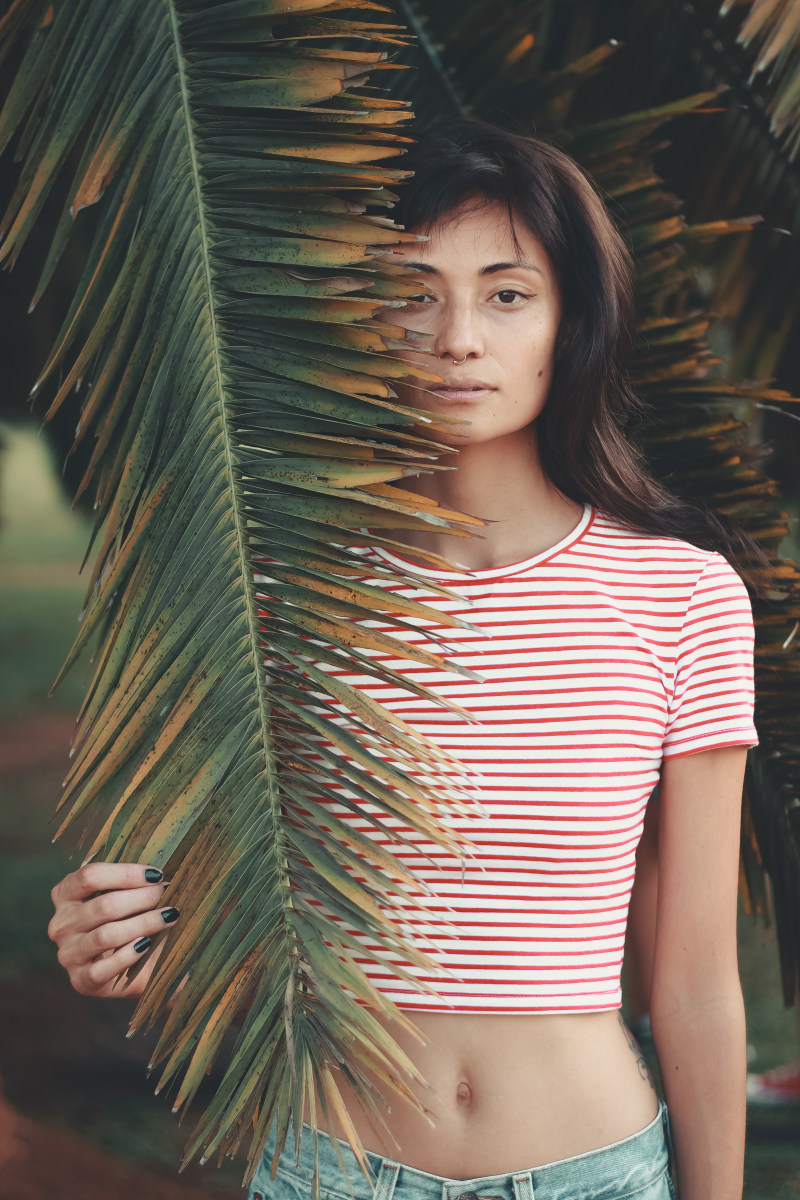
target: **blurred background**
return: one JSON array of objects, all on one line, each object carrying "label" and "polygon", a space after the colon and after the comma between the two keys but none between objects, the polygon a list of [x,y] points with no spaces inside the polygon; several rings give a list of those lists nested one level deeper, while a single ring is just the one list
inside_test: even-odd
[{"label": "blurred background", "polygon": [[241,1196],[242,1166],[193,1165],[180,1177],[177,1172],[191,1117],[180,1128],[166,1097],[156,1098],[145,1070],[152,1039],[125,1039],[133,1002],[92,1000],[73,992],[45,932],[52,912],[49,890],[68,871],[79,865],[66,845],[52,843],[55,807],[65,771],[70,737],[90,664],[83,662],[51,699],[47,694],[74,637],[83,596],[79,568],[88,541],[89,521],[70,510],[50,448],[33,423],[21,420],[0,425],[3,447],[0,463],[0,663],[0,1013],[0,1195],[3,1200],[44,1200],[48,1199],[119,1200]]},{"label": "blurred background", "polygon": [[[91,234],[93,213],[82,213],[62,273],[30,317],[26,313],[61,200],[57,192],[46,207],[40,227],[11,272],[0,273],[0,360],[4,372],[0,405],[0,1059],[0,1200],[42,1200],[53,1197],[175,1198],[240,1196],[241,1163],[189,1168],[179,1177],[180,1152],[192,1119],[182,1129],[146,1076],[149,1041],[125,1037],[131,1002],[93,1001],[73,993],[46,934],[52,885],[75,865],[69,846],[53,845],[54,818],[72,727],[91,665],[81,662],[52,697],[47,694],[77,630],[83,592],[79,568],[90,535],[89,515],[69,502],[86,464],[79,453],[63,468],[77,409],[68,405],[43,436],[39,429],[46,404],[28,405],[27,396],[57,332]],[[742,90],[744,52],[716,21],[719,4],[570,3],[571,24],[548,17],[553,52],[569,60],[600,39],[624,34],[626,46],[605,88],[609,111],[663,101],[728,79],[734,97],[718,115],[694,115],[689,124],[672,123],[657,150],[658,171],[683,201],[689,222],[761,212],[765,223],[727,255],[699,258],[695,285],[719,318],[709,335],[722,369],[800,394],[797,222],[800,171],[771,133],[764,115],[740,137],[733,126],[753,116]],[[739,913],[741,971],[746,1002],[752,1071],[789,1061],[800,1052],[796,1010],[784,1008],[774,934],[763,919]],[[745,1197],[749,1200],[800,1196],[800,1111],[800,1106],[754,1108],[749,1111]],[[767,471],[778,484],[788,533],[777,554],[800,561],[800,425],[797,405],[761,406],[750,423],[749,438],[768,455]],[[13,189],[17,171],[7,157],[0,165],[0,211]],[[713,147],[724,143],[731,151],[712,179],[708,165]],[[749,309],[742,310],[745,275]]]}]

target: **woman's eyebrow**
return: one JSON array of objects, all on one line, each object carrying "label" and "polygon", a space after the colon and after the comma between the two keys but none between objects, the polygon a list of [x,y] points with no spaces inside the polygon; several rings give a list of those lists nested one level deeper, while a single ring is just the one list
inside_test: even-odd
[{"label": "woman's eyebrow", "polygon": [[491,264],[482,268],[480,272],[481,275],[488,275],[497,273],[516,268],[535,272],[541,275],[544,274],[540,268],[534,264],[514,261]]},{"label": "woman's eyebrow", "polygon": [[[516,268],[535,272],[543,276],[543,272],[537,265],[513,261],[490,264],[481,268],[479,274],[483,276],[490,275]],[[407,262],[403,264],[409,269],[415,269],[430,275],[439,275],[440,271],[429,264],[417,262]]]}]

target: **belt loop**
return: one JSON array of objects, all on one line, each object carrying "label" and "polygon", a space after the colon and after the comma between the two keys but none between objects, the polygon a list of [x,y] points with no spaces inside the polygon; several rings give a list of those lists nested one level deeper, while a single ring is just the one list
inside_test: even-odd
[{"label": "belt loop", "polygon": [[384,1159],[381,1164],[376,1186],[373,1195],[373,1200],[392,1200],[399,1172],[399,1163]]},{"label": "belt loop", "polygon": [[532,1179],[531,1170],[523,1173],[513,1175],[512,1178],[515,1200],[535,1200]]},{"label": "belt loop", "polygon": [[671,1130],[668,1108],[666,1103],[662,1098],[661,1102],[662,1108],[662,1117],[665,1141],[668,1153],[668,1166],[670,1173],[674,1178],[675,1164],[675,1153]]}]

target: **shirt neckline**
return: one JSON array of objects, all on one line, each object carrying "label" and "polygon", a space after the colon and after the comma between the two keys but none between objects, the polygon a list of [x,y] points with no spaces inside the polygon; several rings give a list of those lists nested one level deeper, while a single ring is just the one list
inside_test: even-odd
[{"label": "shirt neckline", "polygon": [[574,528],[563,538],[552,546],[522,561],[490,568],[449,571],[441,568],[424,565],[397,553],[377,546],[371,548],[373,554],[397,567],[410,568],[417,574],[444,583],[498,580],[521,574],[536,566],[547,563],[573,546],[588,531],[596,516],[596,509],[586,501],[583,512]]}]

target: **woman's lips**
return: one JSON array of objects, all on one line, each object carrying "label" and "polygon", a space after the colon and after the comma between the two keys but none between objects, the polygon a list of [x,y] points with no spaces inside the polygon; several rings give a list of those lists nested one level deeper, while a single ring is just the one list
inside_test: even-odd
[{"label": "woman's lips", "polygon": [[462,401],[481,399],[497,389],[484,384],[478,384],[471,386],[464,384],[435,387],[431,389],[435,394],[445,399]]}]

